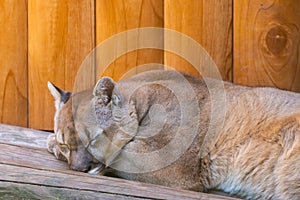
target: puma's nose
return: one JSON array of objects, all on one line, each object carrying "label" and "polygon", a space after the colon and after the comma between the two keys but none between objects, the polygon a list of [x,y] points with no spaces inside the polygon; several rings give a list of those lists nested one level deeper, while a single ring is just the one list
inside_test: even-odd
[{"label": "puma's nose", "polygon": [[90,169],[89,165],[88,167],[82,167],[78,166],[80,167],[72,165],[71,164],[70,169],[77,171],[84,172],[85,172],[85,173],[89,171]]}]

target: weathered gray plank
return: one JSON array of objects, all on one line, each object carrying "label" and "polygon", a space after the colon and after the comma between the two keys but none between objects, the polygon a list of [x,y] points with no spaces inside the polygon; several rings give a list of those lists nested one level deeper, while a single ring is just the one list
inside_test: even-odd
[{"label": "weathered gray plank", "polygon": [[103,193],[99,194],[99,192],[84,191],[75,189],[68,189],[56,187],[49,187],[41,186],[37,185],[23,184],[8,182],[4,182],[0,181],[0,199],[11,200],[18,200],[31,199],[29,200],[42,199],[85,199],[94,200],[92,199],[98,200],[101,196],[101,200],[140,200],[145,198],[139,198],[133,197],[114,194],[109,194]]},{"label": "weathered gray plank", "polygon": [[204,194],[195,192],[180,190],[159,186],[136,182],[129,181],[115,178],[96,176],[81,173],[75,174],[69,174],[58,172],[35,169],[4,164],[0,164],[0,172],[1,176],[0,181],[0,188],[2,183],[10,182],[42,186],[46,188],[54,188],[58,187],[62,189],[71,189],[83,191],[98,192],[100,197],[102,193],[117,194],[132,197],[163,199],[172,199],[176,200],[187,199],[207,199],[208,196],[211,199],[230,199],[225,197]]},{"label": "weathered gray plank", "polygon": [[46,148],[47,140],[47,138],[49,134],[48,132],[40,131],[31,129],[8,125],[0,124],[0,142],[5,143],[10,143],[14,144],[23,145],[34,147]]},{"label": "weathered gray plank", "polygon": [[[210,199],[214,200],[219,199],[232,199],[230,198],[221,196],[176,189],[160,186],[137,182],[116,178],[95,175],[91,175],[74,171],[68,169],[67,163],[58,160],[51,154],[47,152],[46,145],[47,137],[49,133],[35,130],[5,125],[0,125],[0,199],[27,199],[23,195],[33,195],[32,198],[43,199],[55,198],[59,199],[61,195],[70,199],[91,199],[95,198],[102,199],[136,199],[140,198],[153,199]],[[87,198],[84,194],[89,195]]]},{"label": "weathered gray plank", "polygon": [[0,159],[1,157],[0,163],[7,164],[15,165],[34,168],[50,170],[50,169],[55,170],[65,170],[63,169],[70,171],[68,166],[66,162],[62,161],[56,159],[54,155],[50,154],[46,149],[47,148],[34,148],[36,147],[31,148],[27,146],[17,146],[10,144],[1,143],[1,138],[0,141]]}]

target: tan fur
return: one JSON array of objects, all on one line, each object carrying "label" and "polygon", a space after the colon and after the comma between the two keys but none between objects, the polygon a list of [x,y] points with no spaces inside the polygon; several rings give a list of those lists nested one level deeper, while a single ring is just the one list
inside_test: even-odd
[{"label": "tan fur", "polygon": [[[207,133],[211,110],[211,96],[203,80],[187,75],[183,75],[194,90],[200,111],[200,119],[191,117],[190,121],[197,126],[198,133],[194,141],[186,152],[172,164],[158,170],[145,173],[127,173],[116,170],[112,171],[117,175],[124,178],[197,191],[205,191],[211,189],[218,189],[248,199],[300,199],[300,193],[300,121],[300,94],[280,90],[273,88],[260,88],[239,86],[224,82],[226,93],[226,115],[224,124],[220,124],[222,131],[203,144],[204,138],[210,137]],[[181,82],[172,79],[173,71],[154,71],[140,74],[130,79],[119,82],[115,84],[108,78],[101,79],[93,90],[83,92],[72,96],[70,100],[57,109],[56,119],[57,129],[54,144],[58,145],[58,132],[64,132],[65,142],[72,149],[81,149],[81,151],[71,153],[68,158],[70,166],[77,165],[73,169],[80,170],[93,167],[101,165],[93,159],[99,160],[104,164],[113,168],[125,165],[126,151],[145,153],[160,149],[174,139],[176,130],[180,124],[180,104],[174,93],[162,85],[169,83],[180,88]],[[160,133],[150,138],[137,137],[147,125],[151,123],[149,109],[153,105],[162,105],[169,113],[163,127],[155,126],[161,128]],[[49,150],[54,152],[53,137],[49,142]],[[208,154],[201,152],[203,145],[209,147]],[[148,162],[154,165],[159,164],[160,160],[149,160]],[[217,98],[221,92],[219,87],[214,87]],[[75,95],[82,97],[74,103]],[[185,101],[190,101],[192,97],[186,96]],[[207,80],[214,84],[215,80]],[[138,88],[139,84],[145,87]],[[118,128],[125,127],[123,131]]]}]

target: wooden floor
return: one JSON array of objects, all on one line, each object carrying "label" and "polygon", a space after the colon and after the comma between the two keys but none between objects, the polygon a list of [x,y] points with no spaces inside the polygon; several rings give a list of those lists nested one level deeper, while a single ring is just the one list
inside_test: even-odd
[{"label": "wooden floor", "polygon": [[174,200],[191,199],[200,199],[223,200],[232,198],[223,196],[193,192],[154,185],[98,175],[91,175],[84,173],[69,170],[67,163],[56,160],[54,156],[46,151],[46,140],[49,133],[45,132],[0,124],[0,199],[114,199],[170,199]]}]

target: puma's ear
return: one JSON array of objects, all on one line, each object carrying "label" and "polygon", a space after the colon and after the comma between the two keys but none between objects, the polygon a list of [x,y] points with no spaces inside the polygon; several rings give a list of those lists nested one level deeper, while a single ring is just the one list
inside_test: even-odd
[{"label": "puma's ear", "polygon": [[69,92],[67,92],[59,88],[50,82],[48,80],[48,88],[53,97],[54,97],[55,101],[55,107],[58,109],[60,106],[61,105],[66,103],[69,99],[71,95],[71,93]]},{"label": "puma's ear", "polygon": [[107,77],[104,77],[100,79],[95,86],[93,91],[93,95],[101,100],[104,104],[108,104],[110,101],[112,97],[112,93],[115,85],[115,83],[111,78]]}]

